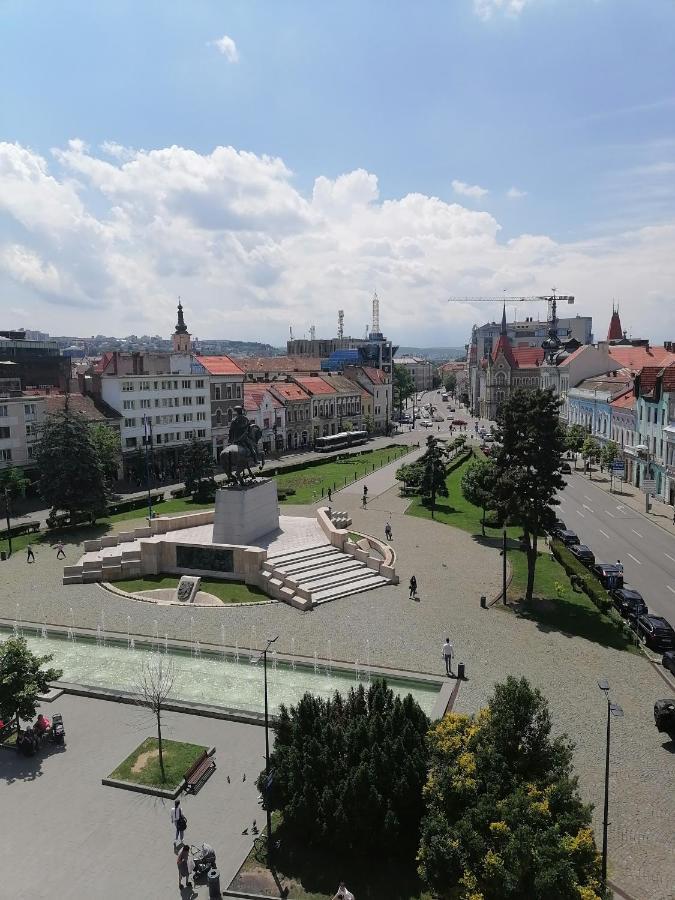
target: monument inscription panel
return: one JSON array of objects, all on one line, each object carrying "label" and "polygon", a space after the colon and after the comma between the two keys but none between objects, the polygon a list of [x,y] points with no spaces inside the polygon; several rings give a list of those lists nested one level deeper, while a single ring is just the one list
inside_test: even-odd
[{"label": "monument inscription panel", "polygon": [[228,548],[224,548],[201,546],[203,547],[179,545],[176,548],[176,566],[180,569],[185,569],[215,571],[230,573],[234,572],[233,551]]}]

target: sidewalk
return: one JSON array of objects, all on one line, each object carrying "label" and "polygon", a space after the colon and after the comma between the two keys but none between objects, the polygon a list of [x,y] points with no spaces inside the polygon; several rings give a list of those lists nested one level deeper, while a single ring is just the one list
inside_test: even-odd
[{"label": "sidewalk", "polygon": [[[595,486],[605,491],[613,497],[617,498],[617,502],[625,505],[645,516],[675,537],[675,524],[673,524],[673,507],[662,500],[664,499],[654,496],[650,496],[650,513],[645,512],[645,494],[638,488],[614,478],[613,480],[614,488],[610,492],[610,479],[608,474],[595,472],[590,482]],[[587,476],[582,469],[577,469],[576,474],[587,480]]]}]

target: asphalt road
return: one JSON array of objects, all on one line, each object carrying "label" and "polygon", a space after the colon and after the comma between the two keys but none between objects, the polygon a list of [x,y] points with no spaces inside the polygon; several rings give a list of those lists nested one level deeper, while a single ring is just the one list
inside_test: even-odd
[{"label": "asphalt road", "polygon": [[592,549],[598,562],[614,562],[619,558],[624,566],[625,582],[641,592],[651,612],[664,616],[675,625],[675,539],[666,531],[632,508],[621,503],[621,497],[610,494],[595,485],[585,475],[573,474],[566,477],[567,485],[561,496],[560,516],[569,528],[577,533],[581,541]]}]

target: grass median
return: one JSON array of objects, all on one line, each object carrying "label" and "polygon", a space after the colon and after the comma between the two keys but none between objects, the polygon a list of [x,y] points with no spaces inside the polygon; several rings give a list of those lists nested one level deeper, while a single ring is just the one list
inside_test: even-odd
[{"label": "grass median", "polygon": [[[211,594],[219,598],[225,604],[247,603],[265,601],[270,599],[265,593],[255,586],[249,586],[242,582],[227,581],[205,577],[201,579],[200,590]],[[113,583],[114,587],[130,593],[162,589],[176,589],[179,579],[174,576],[148,575],[142,578],[117,580]]]},{"label": "grass median", "polygon": [[114,779],[151,787],[178,787],[186,773],[208,747],[169,740],[163,740],[163,758],[166,780],[162,781],[159,763],[158,742],[156,737],[148,737],[107,777]]}]

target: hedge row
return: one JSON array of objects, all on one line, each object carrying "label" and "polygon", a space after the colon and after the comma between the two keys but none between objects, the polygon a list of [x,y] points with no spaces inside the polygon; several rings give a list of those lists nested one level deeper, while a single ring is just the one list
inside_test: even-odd
[{"label": "hedge row", "polygon": [[551,542],[551,548],[553,555],[565,570],[569,577],[576,576],[579,586],[599,610],[604,613],[608,613],[613,607],[607,591],[596,576],[571,554],[564,544],[555,537]]},{"label": "hedge row", "polygon": [[32,532],[37,532],[40,528],[40,523],[37,521],[29,521],[23,523],[11,526],[10,529],[5,528],[3,531],[0,531],[0,540],[7,540],[8,536],[15,537]]},{"label": "hedge row", "polygon": [[[146,507],[148,503],[148,495],[145,496],[126,500],[117,501],[107,505],[106,510],[106,515],[112,515]],[[151,491],[150,496],[153,504],[164,501],[165,496],[163,491]]]},{"label": "hedge row", "polygon": [[[328,455],[310,459],[289,465],[290,466],[277,467],[264,473],[274,476],[289,472],[300,471],[309,468],[322,465],[328,462],[339,462],[348,461],[353,458],[373,453],[375,448],[368,448],[362,450],[355,454],[346,454]],[[402,448],[406,446],[394,443],[378,449],[387,449]]]}]

